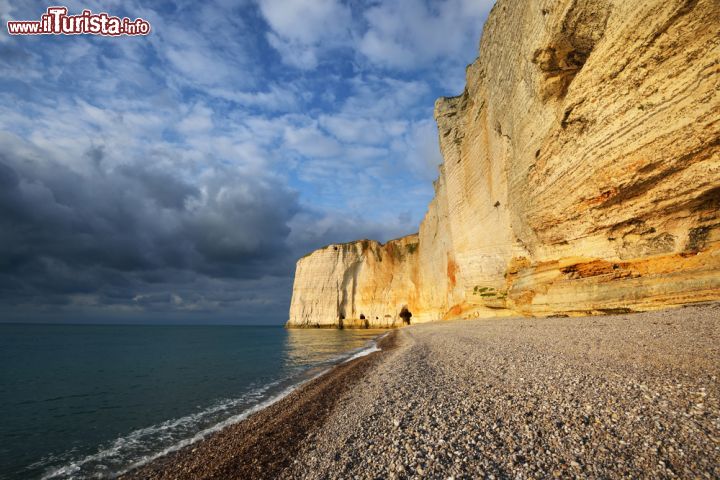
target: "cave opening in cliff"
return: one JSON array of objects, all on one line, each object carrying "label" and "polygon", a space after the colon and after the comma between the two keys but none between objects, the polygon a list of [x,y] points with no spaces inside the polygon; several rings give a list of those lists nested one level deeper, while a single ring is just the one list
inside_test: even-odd
[{"label": "cave opening in cliff", "polygon": [[403,307],[399,315],[403,320],[403,324],[410,325],[410,320],[413,314],[409,311],[407,307]]}]

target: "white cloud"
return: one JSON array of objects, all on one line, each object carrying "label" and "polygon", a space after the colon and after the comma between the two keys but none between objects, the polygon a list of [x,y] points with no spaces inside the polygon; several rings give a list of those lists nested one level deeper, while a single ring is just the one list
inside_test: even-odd
[{"label": "white cloud", "polygon": [[334,210],[317,211],[306,208],[295,216],[289,223],[291,231],[288,241],[299,247],[300,251],[305,251],[323,244],[352,241],[362,238],[371,238],[382,242],[408,234],[409,225],[397,216],[387,216],[380,219],[369,219],[358,213]]},{"label": "white cloud", "polygon": [[352,19],[350,8],[338,0],[259,0],[260,11],[273,31],[267,35],[267,40],[280,54],[284,63],[303,69],[311,69],[317,67],[320,50],[341,45],[348,40]]},{"label": "white cloud", "polygon": [[0,18],[4,21],[10,20],[12,18],[11,14],[14,9],[10,4],[9,0],[0,0]]},{"label": "white cloud", "polygon": [[312,44],[327,36],[332,36],[342,32],[344,26],[350,22],[350,12],[348,7],[336,0],[260,0],[260,9],[272,29],[283,38],[307,44]]},{"label": "white cloud", "polygon": [[[169,16],[147,8],[127,6],[128,10],[144,16],[152,25],[152,34],[143,40],[145,45],[149,41],[165,64],[160,67],[169,73],[165,80],[173,87],[180,88],[189,86],[206,91],[214,88],[218,90],[231,83],[235,88],[244,88],[253,87],[257,83],[256,66],[252,57],[252,40],[248,38],[240,16],[229,15],[211,4],[199,5],[191,5],[202,12],[190,12],[190,6],[178,6],[187,17],[180,15]],[[192,13],[197,20],[190,29],[187,20]]]},{"label": "white cloud", "polygon": [[484,21],[495,0],[445,0],[434,2],[423,0],[387,0],[353,5],[355,16],[348,2],[337,0],[258,0],[261,13],[272,30],[265,36],[272,47],[277,50],[285,64],[301,69],[314,69],[333,49],[344,47],[353,49],[359,58],[369,62],[369,66],[400,70],[419,70],[430,67],[436,62],[456,64],[471,61],[477,51],[477,44]]},{"label": "white cloud", "polygon": [[403,120],[386,120],[378,118],[370,118],[343,113],[334,115],[324,115],[320,116],[319,121],[320,125],[342,142],[355,143],[361,143],[371,145],[377,145],[386,143],[390,137],[403,134],[407,126],[407,122]]},{"label": "white cloud", "polygon": [[203,104],[195,104],[190,110],[184,118],[177,124],[177,129],[183,133],[202,132],[209,130],[213,127],[212,116],[212,110]]},{"label": "white cloud", "polygon": [[432,113],[432,99],[426,97],[430,92],[430,86],[423,80],[401,80],[386,76],[367,75],[354,77],[351,81],[353,88],[353,95],[347,98],[342,107],[342,112],[354,116],[366,116],[378,118],[402,118],[413,117],[420,113],[423,117]]},{"label": "white cloud", "polygon": [[0,0],[0,43],[6,43],[10,41],[11,37],[8,33],[5,27],[7,21],[14,19],[12,13],[14,9],[10,4],[9,0]]},{"label": "white cloud", "polygon": [[232,101],[241,105],[252,107],[258,107],[270,111],[291,111],[297,109],[298,101],[295,91],[289,86],[271,85],[267,91],[237,91],[226,88],[216,88],[208,90],[210,94],[216,97]]},{"label": "white cloud", "polygon": [[339,142],[333,138],[323,133],[314,125],[294,127],[289,126],[285,129],[284,140],[287,147],[305,156],[312,157],[326,158],[338,156],[342,151],[342,147]]},{"label": "white cloud", "polygon": [[415,69],[425,66],[438,59],[445,60],[457,58],[460,52],[467,51],[469,47],[476,49],[479,33],[485,18],[494,3],[492,0],[448,0],[429,4],[423,0],[388,0],[366,10],[364,15],[369,27],[358,44],[359,51],[372,62],[386,67],[402,69]]},{"label": "white cloud", "polygon": [[318,54],[317,52],[318,46],[314,44],[307,44],[286,39],[284,39],[273,33],[268,33],[267,39],[271,46],[280,53],[283,62],[288,65],[305,70],[309,70],[318,66]]},{"label": "white cloud", "polygon": [[442,157],[440,153],[437,126],[433,120],[428,119],[413,123],[408,134],[398,139],[393,145],[394,149],[404,158],[404,163],[410,171],[419,178],[427,181],[434,180],[438,175],[438,167],[442,162]]}]

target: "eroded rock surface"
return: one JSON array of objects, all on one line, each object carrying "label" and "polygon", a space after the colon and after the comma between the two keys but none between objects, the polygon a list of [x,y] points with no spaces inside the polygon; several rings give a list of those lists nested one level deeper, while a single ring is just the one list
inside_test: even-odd
[{"label": "eroded rock surface", "polygon": [[289,326],[353,326],[390,327],[402,324],[401,309],[412,312],[411,323],[458,317],[511,315],[572,315],[652,309],[720,298],[720,3],[714,0],[562,0],[556,1],[498,0],[485,26],[478,59],[467,69],[467,87],[460,97],[438,99],[435,110],[444,161],[429,208],[417,234],[382,245],[367,240],[321,249],[298,261]]}]

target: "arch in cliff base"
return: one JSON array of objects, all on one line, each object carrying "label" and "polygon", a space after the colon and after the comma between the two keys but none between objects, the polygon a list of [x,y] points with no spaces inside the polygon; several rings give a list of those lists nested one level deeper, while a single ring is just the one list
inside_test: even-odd
[{"label": "arch in cliff base", "polygon": [[399,315],[402,319],[404,324],[406,325],[410,325],[410,320],[412,316],[412,314],[409,310],[407,306],[406,305],[402,307],[402,308]]}]

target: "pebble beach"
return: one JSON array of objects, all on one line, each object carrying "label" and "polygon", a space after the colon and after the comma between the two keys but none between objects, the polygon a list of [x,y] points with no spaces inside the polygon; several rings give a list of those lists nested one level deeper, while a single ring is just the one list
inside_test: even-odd
[{"label": "pebble beach", "polygon": [[[269,408],[205,441],[130,473],[134,478],[252,478],[320,479],[435,478],[720,478],[720,303],[646,313],[574,318],[517,318],[456,321],[412,326],[397,330],[382,343],[383,350],[340,366]],[[271,424],[285,426],[276,438],[262,429]],[[270,453],[259,460],[256,451]]]}]

